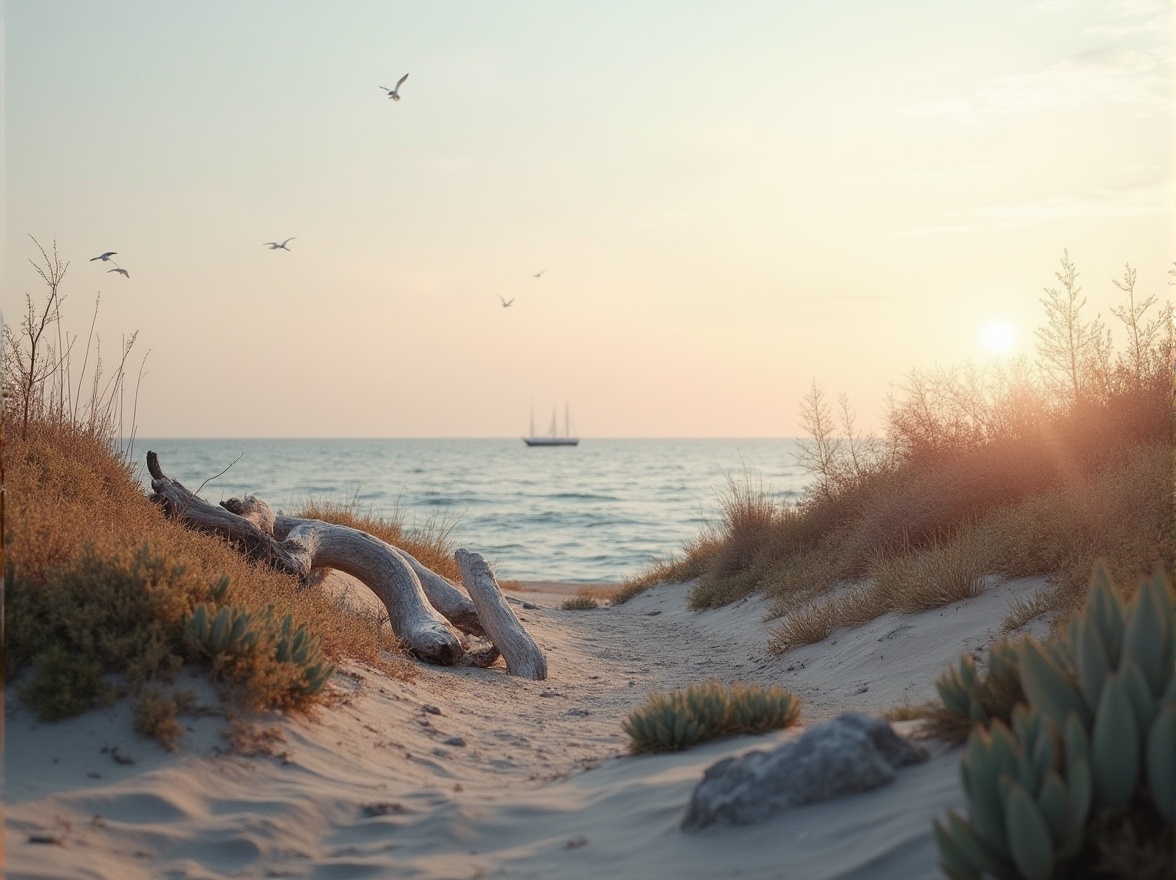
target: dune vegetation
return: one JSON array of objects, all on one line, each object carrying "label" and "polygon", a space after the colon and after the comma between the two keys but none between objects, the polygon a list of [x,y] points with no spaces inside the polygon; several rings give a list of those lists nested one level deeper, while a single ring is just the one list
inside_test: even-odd
[{"label": "dune vegetation", "polygon": [[[176,685],[184,665],[206,670],[232,709],[307,709],[320,700],[332,664],[349,657],[401,678],[411,676],[414,668],[380,615],[349,610],[289,576],[247,561],[224,541],[186,529],[168,519],[147,497],[125,438],[134,436],[134,389],[129,388],[135,338],[124,339],[116,367],[105,373],[98,338],[79,339],[63,326],[61,285],[69,265],[53,249],[40,249],[41,262],[34,263],[47,288],[44,302],[28,297],[21,321],[5,327],[4,470],[5,681],[45,720],[66,717],[125,695],[131,699],[137,728],[170,745],[181,735],[176,715],[192,707],[192,695]],[[355,526],[401,546],[443,574],[456,575],[445,528],[408,532],[396,519],[362,515],[349,505],[309,502],[297,514]]]},{"label": "dune vegetation", "polygon": [[1088,316],[1075,265],[1065,253],[1054,286],[1043,291],[1044,322],[1036,332],[1036,352],[1004,362],[912,371],[888,404],[883,436],[861,436],[846,398],[835,410],[816,381],[800,405],[807,436],[800,457],[814,479],[799,503],[778,504],[753,477],[731,478],[721,498],[721,521],[688,544],[679,556],[658,564],[622,586],[615,601],[622,601],[655,583],[697,579],[689,601],[697,609],[720,606],[759,590],[772,599],[773,650],[819,641],[836,627],[862,623],[889,611],[917,611],[963,599],[985,588],[987,577],[1047,576],[1051,587],[1009,612],[1010,628],[1048,611],[1059,624],[1080,607],[1096,560],[1102,560],[1115,583],[1135,585],[1157,565],[1173,570],[1173,330],[1171,306],[1136,290],[1136,273],[1129,265],[1114,283],[1122,297],[1112,312],[1119,344],[1100,316]]}]

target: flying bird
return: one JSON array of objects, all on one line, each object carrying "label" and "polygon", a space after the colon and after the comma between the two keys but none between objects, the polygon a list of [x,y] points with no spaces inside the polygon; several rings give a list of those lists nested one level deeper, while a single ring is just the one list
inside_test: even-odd
[{"label": "flying bird", "polygon": [[287,243],[297,237],[290,237],[280,243],[272,242],[264,243],[263,246],[268,246],[270,250],[279,249],[284,249],[288,251]]},{"label": "flying bird", "polygon": [[538,272],[533,274],[532,277],[537,279],[539,278],[545,274],[545,270],[541,270]]},{"label": "flying bird", "polygon": [[110,273],[118,273],[129,279],[129,272],[121,267],[117,267],[108,271],[108,275]]},{"label": "flying bird", "polygon": [[100,260],[105,261],[109,261],[111,257],[117,254],[117,252],[104,252],[98,256],[89,259],[91,261]]},{"label": "flying bird", "polygon": [[408,72],[397,81],[395,88],[389,89],[386,87],[380,86],[378,87],[387,92],[389,98],[395,101],[400,101],[399,89],[408,77]]},{"label": "flying bird", "polygon": [[500,295],[499,298],[502,304],[502,307],[506,308],[511,306],[514,301],[514,298],[507,300]]}]

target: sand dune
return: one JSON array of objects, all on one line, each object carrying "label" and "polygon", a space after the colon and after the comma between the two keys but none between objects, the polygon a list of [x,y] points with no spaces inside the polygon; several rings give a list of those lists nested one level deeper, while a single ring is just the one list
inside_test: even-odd
[{"label": "sand dune", "polygon": [[[765,601],[756,597],[719,610],[691,614],[685,607],[686,585],[662,585],[619,607],[578,613],[558,609],[567,591],[528,591],[517,598],[538,606],[517,612],[548,655],[550,676],[542,683],[511,677],[504,670],[421,668],[416,680],[402,683],[356,665],[345,666],[332,681],[332,699],[311,718],[263,718],[256,728],[272,728],[253,755],[232,751],[220,736],[226,720],[215,712],[189,720],[190,733],[176,754],[133,734],[125,705],[56,724],[39,724],[18,704],[6,708],[7,877],[13,878],[478,878],[715,878],[937,878],[930,818],[959,803],[958,752],[941,748],[931,762],[903,770],[895,783],[868,793],[792,810],[761,825],[686,833],[678,828],[686,805],[705,768],[726,756],[779,743],[796,731],[718,741],[675,755],[629,756],[620,721],[650,693],[711,678],[784,684],[803,698],[802,722],[822,721],[852,707],[874,711],[929,697],[940,669],[966,650],[980,651],[994,639],[1009,600],[1041,586],[1039,581],[1000,582],[974,600],[915,615],[888,615],[860,629],[835,631],[826,641],[776,657],[766,651]],[[204,705],[216,705],[211,689],[196,681]]]}]

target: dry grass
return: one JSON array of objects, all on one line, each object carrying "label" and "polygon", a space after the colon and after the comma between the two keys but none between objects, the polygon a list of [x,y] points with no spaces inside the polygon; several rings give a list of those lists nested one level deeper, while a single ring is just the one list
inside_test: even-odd
[{"label": "dry grass", "polygon": [[[144,495],[131,467],[123,462],[104,438],[73,426],[33,420],[25,438],[9,440],[5,449],[7,553],[7,673],[10,678],[33,666],[49,666],[49,672],[36,674],[24,687],[35,688],[38,681],[59,691],[68,674],[52,666],[52,651],[60,651],[74,659],[70,677],[90,667],[123,675],[126,692],[139,697],[143,727],[169,740],[174,733],[160,709],[176,701],[161,690],[172,683],[181,664],[195,659],[184,645],[183,624],[198,603],[208,602],[223,575],[231,584],[223,600],[257,612],[272,604],[277,615],[289,614],[319,637],[328,660],[354,657],[394,675],[411,676],[413,665],[399,653],[397,641],[376,619],[339,608],[324,594],[301,588],[292,578],[250,563],[219,539],[189,531],[170,521]],[[314,701],[288,688],[290,673],[270,658],[260,658],[223,679],[228,695],[245,706],[306,707]],[[74,687],[74,698],[55,713],[71,714],[94,704],[99,694]]]},{"label": "dry grass", "polygon": [[460,571],[454,558],[455,547],[452,542],[451,535],[458,522],[442,519],[429,519],[422,526],[406,529],[400,516],[395,512],[389,516],[360,511],[356,502],[342,503],[324,498],[303,502],[293,515],[300,518],[315,519],[364,531],[409,553],[429,569],[455,582],[460,583]]},{"label": "dry grass", "polygon": [[619,589],[615,586],[609,585],[589,585],[577,589],[576,596],[595,600],[599,602],[605,602],[610,604],[614,604],[614,597]]},{"label": "dry grass", "polygon": [[621,604],[654,586],[666,583],[684,583],[700,577],[704,574],[709,560],[722,539],[716,532],[705,530],[685,544],[681,558],[672,556],[655,562],[639,575],[624,582],[615,590],[612,599],[613,604]]},{"label": "dry grass", "polygon": [[996,558],[987,533],[979,528],[970,528],[953,537],[938,540],[929,547],[911,553],[889,556],[879,555],[872,560],[869,569],[881,606],[904,613],[913,613],[972,598],[985,590],[985,576],[993,570]]},{"label": "dry grass", "polygon": [[[689,549],[686,560],[676,566],[660,565],[625,585],[624,594],[663,580],[698,578],[689,598],[693,609],[720,606],[760,589],[771,601],[768,619],[781,618],[771,642],[776,651],[822,639],[837,626],[858,624],[888,611],[913,612],[968,598],[983,590],[989,576],[1046,576],[1052,587],[1012,609],[1004,624],[1011,628],[1046,612],[1058,626],[1080,606],[1094,562],[1103,560],[1117,583],[1134,584],[1157,563],[1172,572],[1176,558],[1174,405],[1171,372],[1176,342],[1168,327],[1172,314],[1149,315],[1142,301],[1112,314],[1128,325],[1128,339],[1148,341],[1118,355],[1109,349],[1083,363],[1071,382],[1058,383],[1056,351],[1034,364],[1027,357],[1006,366],[913,372],[890,403],[883,446],[851,435],[852,412],[842,400],[846,438],[840,438],[817,385],[801,408],[812,434],[806,460],[814,471],[815,484],[799,505],[776,506],[748,474],[721,493],[722,521]],[[1065,340],[1055,312],[1046,313],[1053,343]]]}]

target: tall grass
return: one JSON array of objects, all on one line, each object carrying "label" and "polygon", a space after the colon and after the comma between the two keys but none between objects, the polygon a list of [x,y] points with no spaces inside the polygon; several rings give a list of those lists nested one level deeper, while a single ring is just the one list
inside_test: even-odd
[{"label": "tall grass", "polygon": [[1157,297],[1137,294],[1134,269],[1113,282],[1126,300],[1112,311],[1128,343],[1117,353],[1102,319],[1086,317],[1077,269],[1065,253],[1055,286],[1040,297],[1046,315],[1035,355],[989,365],[912,371],[889,400],[884,437],[864,439],[855,429],[852,409],[843,397],[837,414],[816,382],[801,403],[801,417],[809,435],[799,459],[814,475],[811,487],[799,504],[775,505],[751,479],[726,487],[721,524],[687,555],[696,581],[689,600],[694,608],[713,607],[760,589],[772,599],[771,616],[781,618],[772,640],[777,651],[823,637],[836,626],[860,623],[887,611],[911,611],[956,601],[984,589],[987,575],[1050,577],[1051,590],[1015,616],[1051,611],[1060,619],[1078,608],[1095,559],[1104,558],[1118,583],[1135,583],[1157,563],[1173,568],[1173,337],[1171,308],[1159,309]]}]

